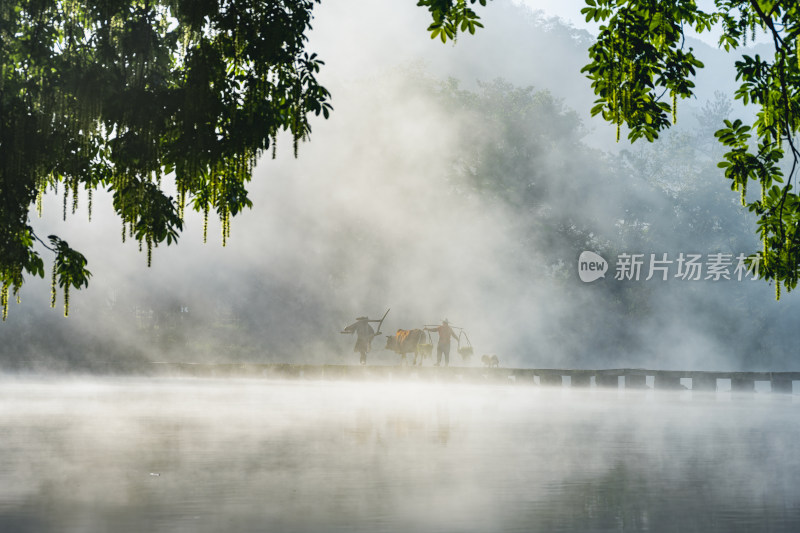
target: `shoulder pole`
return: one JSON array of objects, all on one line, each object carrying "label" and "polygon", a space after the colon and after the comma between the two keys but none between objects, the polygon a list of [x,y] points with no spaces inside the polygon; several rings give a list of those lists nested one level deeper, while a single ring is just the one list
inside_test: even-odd
[{"label": "shoulder pole", "polygon": [[389,311],[390,311],[390,307],[385,313],[380,321],[379,321],[376,333],[375,332],[375,336],[379,335],[381,332],[381,326]]}]

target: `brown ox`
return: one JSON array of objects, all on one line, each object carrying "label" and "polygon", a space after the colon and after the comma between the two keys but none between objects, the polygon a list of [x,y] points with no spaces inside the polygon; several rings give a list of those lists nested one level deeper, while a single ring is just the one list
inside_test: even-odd
[{"label": "brown ox", "polygon": [[413,365],[422,364],[423,356],[430,356],[430,351],[426,352],[425,347],[421,346],[424,342],[424,332],[419,329],[406,330],[398,329],[395,335],[387,336],[387,341],[385,349],[394,351],[402,356],[401,363],[407,362],[406,358],[406,354],[413,352],[415,356]]}]

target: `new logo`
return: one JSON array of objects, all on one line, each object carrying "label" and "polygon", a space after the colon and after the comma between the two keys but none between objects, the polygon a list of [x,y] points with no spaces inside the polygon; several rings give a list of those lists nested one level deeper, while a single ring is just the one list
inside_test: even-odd
[{"label": "new logo", "polygon": [[608,269],[608,263],[602,256],[590,251],[584,251],[579,255],[578,266],[578,272],[580,279],[584,282],[593,282],[599,278],[603,278]]}]

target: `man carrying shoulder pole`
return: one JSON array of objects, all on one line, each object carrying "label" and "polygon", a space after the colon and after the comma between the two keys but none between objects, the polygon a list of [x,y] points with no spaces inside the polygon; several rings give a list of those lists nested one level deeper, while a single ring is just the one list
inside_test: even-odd
[{"label": "man carrying shoulder pole", "polygon": [[445,366],[449,366],[450,339],[453,338],[458,339],[447,319],[444,319],[440,326],[425,326],[425,331],[438,332],[437,355],[437,361],[434,366],[440,366],[442,356],[444,353],[445,362]]},{"label": "man carrying shoulder pole", "polygon": [[[356,322],[346,327],[339,333],[346,334],[356,333],[357,339],[355,344],[354,351],[360,353],[360,365],[366,365],[366,354],[370,351],[372,339],[381,333],[380,328],[382,323],[389,311],[387,310],[382,319],[378,320],[372,319],[372,320],[365,316],[357,317]],[[369,323],[372,322],[378,322],[378,331],[376,332]]]}]

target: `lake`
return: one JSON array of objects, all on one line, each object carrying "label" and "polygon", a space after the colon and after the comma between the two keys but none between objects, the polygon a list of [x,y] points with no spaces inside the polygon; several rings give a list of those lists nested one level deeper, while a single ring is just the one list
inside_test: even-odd
[{"label": "lake", "polygon": [[653,531],[700,532],[800,532],[800,399],[790,395],[554,389],[533,386],[418,383],[366,383],[185,378],[0,378],[0,532],[349,532],[353,531],[480,532],[494,531],[557,532]]}]

